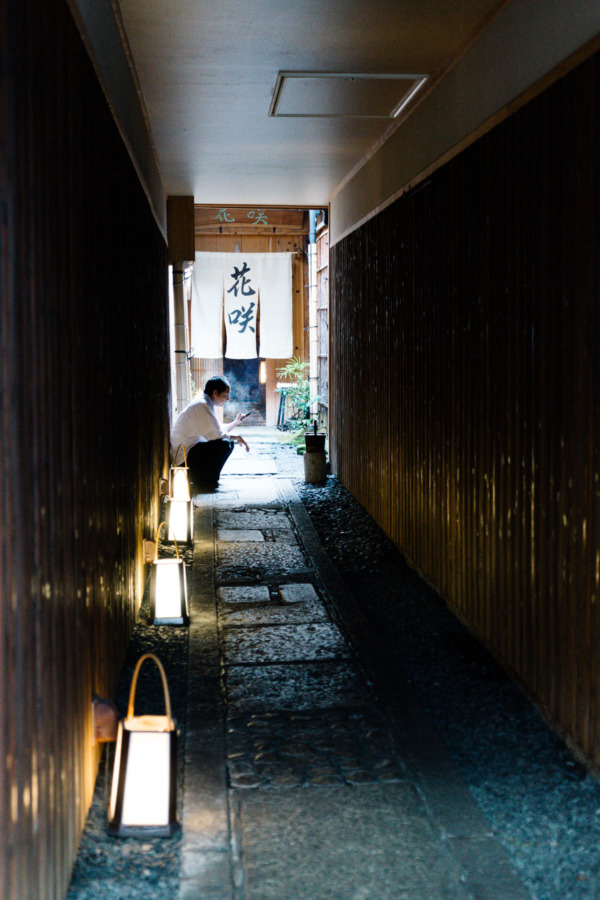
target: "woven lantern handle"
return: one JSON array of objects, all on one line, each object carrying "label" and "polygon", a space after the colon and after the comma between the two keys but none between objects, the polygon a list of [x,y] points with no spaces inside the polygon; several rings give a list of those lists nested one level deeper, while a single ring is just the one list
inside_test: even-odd
[{"label": "woven lantern handle", "polygon": [[165,671],[161,662],[154,654],[146,653],[138,661],[135,668],[130,691],[127,718],[130,719],[134,717],[135,700],[135,696],[139,672],[144,661],[148,659],[153,660],[159,670],[163,686],[165,709],[165,714],[171,726],[173,726],[170,698]]},{"label": "woven lantern handle", "polygon": [[[160,532],[162,528],[166,523],[166,520],[160,523],[160,524],[157,530],[155,540],[155,551],[154,562],[158,562],[158,545]],[[176,554],[177,559],[179,560],[179,556],[177,542],[174,538],[173,542],[175,546]]]}]

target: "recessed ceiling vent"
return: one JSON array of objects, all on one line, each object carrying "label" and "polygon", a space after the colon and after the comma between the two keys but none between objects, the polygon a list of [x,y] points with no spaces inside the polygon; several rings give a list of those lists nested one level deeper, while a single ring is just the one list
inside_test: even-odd
[{"label": "recessed ceiling vent", "polygon": [[428,75],[400,74],[371,74],[312,72],[279,72],[277,79],[269,112],[270,117],[305,117],[396,118],[427,80]]}]

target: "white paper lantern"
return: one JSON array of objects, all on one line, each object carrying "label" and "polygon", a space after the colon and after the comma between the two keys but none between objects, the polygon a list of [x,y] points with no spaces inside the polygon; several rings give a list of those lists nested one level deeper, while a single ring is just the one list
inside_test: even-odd
[{"label": "white paper lantern", "polygon": [[193,521],[194,513],[192,500],[181,500],[170,498],[167,502],[168,540],[172,542],[176,541],[180,543],[191,543],[193,540]]},{"label": "white paper lantern", "polygon": [[179,555],[177,541],[175,541],[176,558],[159,559],[158,554],[160,530],[166,523],[162,522],[157,531],[155,546],[155,555],[152,564],[150,580],[150,597],[151,617],[154,625],[187,625],[189,621],[186,574],[184,561]]},{"label": "white paper lantern", "polygon": [[183,452],[184,458],[184,466],[172,466],[170,472],[170,489],[167,507],[167,517],[168,527],[167,540],[182,543],[191,543],[193,539],[193,531],[194,513],[189,484],[187,461],[184,444],[180,444],[180,448]]},{"label": "white paper lantern", "polygon": [[[132,680],[127,717],[119,725],[115,755],[109,813],[108,831],[112,836],[149,835],[170,835],[179,828],[176,811],[176,776],[177,732],[172,718],[169,692],[164,668],[156,656],[145,653],[137,663]],[[145,659],[152,659],[159,669],[163,685],[165,708],[165,715],[135,715],[135,696],[138,674]]]}]

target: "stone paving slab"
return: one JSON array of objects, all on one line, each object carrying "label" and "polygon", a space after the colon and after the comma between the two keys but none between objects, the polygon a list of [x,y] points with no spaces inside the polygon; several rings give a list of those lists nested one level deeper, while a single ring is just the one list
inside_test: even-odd
[{"label": "stone paving slab", "polygon": [[255,529],[236,529],[218,528],[217,535],[218,542],[264,542],[265,539],[262,531]]},{"label": "stone paving slab", "polygon": [[239,610],[219,606],[219,618],[222,624],[226,627],[246,625],[251,626],[286,625],[303,625],[330,621],[326,610],[320,601],[299,605],[279,605],[274,602],[265,607]]},{"label": "stone paving slab", "polygon": [[260,477],[252,478],[245,478],[241,476],[222,476],[218,488],[214,491],[196,493],[193,498],[195,507],[215,507],[222,510],[231,509],[237,509],[244,511],[257,509],[285,510],[285,504],[281,499],[274,480],[270,478],[264,480]]},{"label": "stone paving slab", "polygon": [[251,452],[247,454],[245,450],[241,452],[245,455],[234,458],[230,458],[226,463],[223,469],[223,475],[262,475],[277,474],[278,470],[275,460],[271,457],[267,455],[263,456]]},{"label": "stone paving slab", "polygon": [[275,458],[271,449],[260,442],[257,435],[251,435],[239,429],[250,447],[249,451],[238,444],[234,444],[233,451],[226,462],[223,469],[223,475],[239,475],[248,476],[277,474],[278,470]]},{"label": "stone paving slab", "polygon": [[217,593],[220,607],[224,611],[229,605],[236,606],[242,604],[246,606],[249,604],[265,604],[271,602],[271,596],[268,586],[264,585],[242,585],[238,586],[222,586],[218,588]]},{"label": "stone paving slab", "polygon": [[[210,898],[210,900],[231,900],[232,894],[231,886],[232,882],[231,861],[229,851],[206,851],[198,848],[190,850],[183,855],[179,884],[179,900],[199,900],[199,898]],[[107,895],[101,891],[96,896],[100,898]]]},{"label": "stone paving slab", "polygon": [[232,713],[247,711],[295,711],[341,707],[368,707],[373,701],[362,674],[352,662],[330,662],[323,663],[275,664],[267,666],[229,666],[225,674],[227,702]]},{"label": "stone paving slab", "polygon": [[261,529],[225,528],[218,528],[217,537],[218,541],[223,543],[246,542],[258,543],[268,541],[274,543],[297,546],[297,540],[293,531],[289,530],[265,528]]},{"label": "stone paving slab", "polygon": [[295,534],[292,530],[288,531],[281,529],[268,529],[266,528],[261,530],[266,541],[270,541],[278,544],[297,545],[297,539]]},{"label": "stone paving slab", "polygon": [[315,569],[307,567],[298,568],[287,572],[279,571],[268,572],[261,568],[252,569],[252,568],[245,569],[235,566],[221,567],[216,573],[216,583],[220,586],[243,586],[249,583],[259,584],[268,582],[274,584],[284,581],[295,582],[303,582],[315,577]]},{"label": "stone paving slab", "polygon": [[195,538],[192,570],[188,579],[190,614],[188,657],[188,683],[185,740],[182,747],[185,769],[182,822],[181,862],[178,900],[197,900],[209,897],[213,900],[232,900],[232,866],[226,774],[223,765],[225,749],[215,597],[213,539],[213,520],[212,509],[209,505],[195,511]]},{"label": "stone paving slab", "polygon": [[225,629],[222,639],[223,660],[226,666],[245,664],[289,662],[348,659],[353,655],[336,625],[329,623],[313,623],[311,624],[284,624],[254,627],[233,627]]},{"label": "stone paving slab", "polygon": [[283,896],[297,900],[450,900],[467,900],[471,896],[461,881],[461,872],[450,854],[431,829],[425,807],[412,784],[395,784],[296,790],[288,792],[237,792],[235,828],[238,832],[244,868],[244,900],[282,900]]},{"label": "stone paving slab", "polygon": [[[263,504],[280,501],[279,495],[275,481],[271,478],[251,477],[222,476],[220,480],[220,490],[214,495],[219,505],[226,500],[227,494],[236,494],[240,503],[255,504]],[[278,508],[284,508],[281,504]]]},{"label": "stone paving slab", "polygon": [[221,576],[221,570],[226,569],[234,570],[238,573],[260,570],[266,573],[270,570],[282,573],[289,572],[302,568],[306,568],[308,561],[306,556],[297,544],[277,544],[270,542],[257,543],[253,542],[236,542],[232,543],[220,543],[217,548],[217,575]]},{"label": "stone paving slab", "polygon": [[293,531],[293,525],[287,512],[279,510],[254,510],[250,512],[244,510],[218,509],[216,515],[218,526],[224,528],[261,529]]},{"label": "stone paving slab", "polygon": [[[254,586],[266,592],[266,598],[264,593],[253,595],[256,599],[246,601],[242,598],[247,597],[250,588],[243,586],[239,588],[235,587],[219,588],[219,599],[218,610],[219,618],[224,626],[299,624],[305,624],[330,621],[329,617],[324,605],[315,594],[304,600],[283,603],[271,598],[268,589],[262,586]],[[228,591],[227,597],[233,597],[233,599],[224,599],[220,591]],[[297,585],[286,585],[280,588],[281,592]],[[241,593],[241,597],[235,599],[235,593],[238,589]],[[313,586],[304,584],[297,587],[305,588]]]},{"label": "stone paving slab", "polygon": [[297,584],[285,584],[280,586],[280,593],[285,604],[311,604],[318,600],[317,592],[312,584],[295,583]]},{"label": "stone paving slab", "polygon": [[233,787],[249,789],[259,787],[276,788],[306,785],[317,786],[368,783],[390,783],[405,780],[406,770],[397,750],[394,738],[386,718],[379,710],[329,710],[324,712],[230,715],[227,722],[227,751],[229,780]]}]

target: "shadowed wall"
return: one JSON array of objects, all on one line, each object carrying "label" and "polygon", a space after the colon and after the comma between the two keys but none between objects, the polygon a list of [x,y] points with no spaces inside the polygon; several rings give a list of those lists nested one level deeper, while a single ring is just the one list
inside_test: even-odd
[{"label": "shadowed wall", "polygon": [[334,246],[331,259],[332,311],[331,369],[332,455],[336,473],[368,511],[499,659],[523,681],[548,716],[596,765],[600,764],[599,630],[600,534],[600,392],[598,292],[600,248],[600,118],[599,114],[600,56],[593,57],[372,220]]},{"label": "shadowed wall", "polygon": [[24,0],[0,8],[1,347],[2,391],[2,516],[0,688],[3,700],[0,728],[0,895],[7,900],[42,900],[64,896],[94,783],[99,751],[91,746],[91,692],[112,696],[144,585],[140,538],[151,536],[157,512],[157,482],[166,464],[168,370],[167,267],[165,244],[65,3],[60,0]]}]

